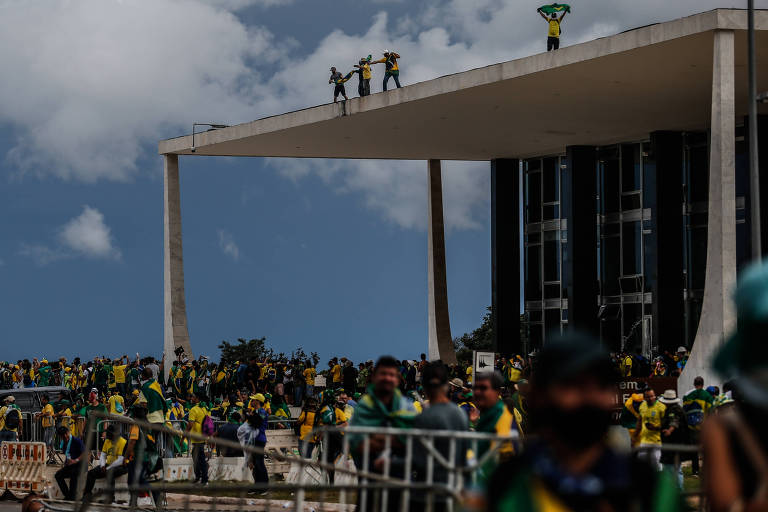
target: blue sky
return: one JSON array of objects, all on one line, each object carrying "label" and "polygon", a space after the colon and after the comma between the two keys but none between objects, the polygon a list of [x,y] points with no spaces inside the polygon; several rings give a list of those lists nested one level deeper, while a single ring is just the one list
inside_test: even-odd
[{"label": "blue sky", "polygon": [[[162,161],[156,154],[157,140],[188,132],[192,121],[241,122],[331,100],[326,75],[328,66],[346,67],[360,56],[390,48],[401,52],[404,84],[542,51],[545,31],[534,12],[539,2],[526,0],[322,1],[281,0],[151,1],[84,0],[77,2],[0,2],[0,58],[5,71],[0,88],[0,299],[0,359],[160,353],[163,333]],[[264,336],[280,352],[302,346],[326,357],[343,354],[357,360],[387,353],[412,359],[427,348],[426,162],[362,162],[181,158],[181,174],[185,265],[190,335],[195,352],[217,357],[220,340]],[[444,172],[449,302],[453,335],[476,328],[490,302],[489,166],[485,163],[446,163]],[[596,0],[578,3],[564,25],[564,46],[726,4],[705,0],[632,2],[619,0],[608,11]],[[373,92],[380,91],[380,74],[373,77]]]}]

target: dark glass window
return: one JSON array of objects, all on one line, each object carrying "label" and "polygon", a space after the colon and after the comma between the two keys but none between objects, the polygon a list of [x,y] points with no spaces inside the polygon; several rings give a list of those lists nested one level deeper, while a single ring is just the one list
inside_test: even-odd
[{"label": "dark glass window", "polygon": [[561,255],[560,248],[560,241],[558,240],[544,241],[544,281],[560,281],[560,259]]},{"label": "dark glass window", "polygon": [[694,203],[708,201],[708,149],[706,145],[699,147],[693,147],[689,149],[688,155],[689,159],[688,166],[688,180],[689,202]]},{"label": "dark glass window", "polygon": [[641,199],[640,194],[631,194],[629,195],[623,195],[621,199],[622,210],[625,211],[639,209],[641,206]]},{"label": "dark glass window", "polygon": [[640,144],[626,144],[622,146],[622,192],[640,191],[641,187],[642,173],[641,174]]},{"label": "dark glass window", "polygon": [[620,295],[619,281],[620,273],[620,241],[619,237],[604,238],[601,242],[601,259],[603,264],[602,275],[602,295]]},{"label": "dark glass window", "polygon": [[547,158],[543,159],[543,179],[544,189],[543,198],[544,202],[550,202],[559,201],[559,173],[558,158],[554,157],[555,158]]},{"label": "dark glass window", "polygon": [[536,245],[527,247],[525,294],[526,300],[541,300],[542,296],[541,261],[541,245]]},{"label": "dark glass window", "polygon": [[604,318],[601,322],[601,340],[608,350],[618,352],[621,346],[621,320],[620,315],[615,317],[611,316]]},{"label": "dark glass window", "polygon": [[560,334],[560,329],[561,313],[560,309],[546,309],[544,313],[544,317],[545,335],[547,340],[551,339],[553,335],[557,335]]},{"label": "dark glass window", "polygon": [[536,350],[540,349],[543,345],[543,326],[540,324],[530,324],[529,327],[529,334],[530,350]]},{"label": "dark glass window", "polygon": [[620,203],[620,190],[619,167],[619,163],[618,159],[610,159],[604,161],[601,166],[602,172],[602,188],[601,192],[602,208],[602,213],[605,214],[615,213],[619,211]]},{"label": "dark glass window", "polygon": [[560,299],[560,284],[544,284],[544,299]]},{"label": "dark glass window", "polygon": [[550,220],[559,219],[560,217],[559,209],[559,205],[545,205],[543,208],[543,220]]},{"label": "dark glass window", "polygon": [[623,304],[623,334],[625,341],[624,345],[626,349],[639,352],[642,346],[642,304],[633,304]]},{"label": "dark glass window", "polygon": [[531,310],[528,312],[529,316],[529,321],[532,322],[541,322],[542,320],[542,311],[540,310]]},{"label": "dark glass window", "polygon": [[528,185],[527,189],[528,193],[526,202],[528,207],[527,216],[527,222],[529,223],[541,221],[541,173],[530,173],[527,175]]},{"label": "dark glass window", "polygon": [[642,273],[642,230],[641,221],[623,222],[623,275],[633,275]]},{"label": "dark glass window", "polygon": [[691,241],[690,245],[691,249],[690,251],[691,267],[689,270],[689,285],[692,290],[704,290],[706,261],[707,241],[707,231],[706,227],[690,228],[690,233]]}]

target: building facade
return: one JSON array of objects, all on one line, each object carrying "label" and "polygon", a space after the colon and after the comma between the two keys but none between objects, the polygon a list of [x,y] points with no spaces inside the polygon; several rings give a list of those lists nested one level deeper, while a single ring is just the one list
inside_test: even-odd
[{"label": "building facade", "polygon": [[[565,154],[526,159],[521,162],[523,205],[523,296],[528,342],[522,351],[535,350],[573,323],[597,335],[610,351],[631,351],[650,356],[681,346],[692,347],[701,314],[706,269],[709,161],[709,134],[705,131],[650,133],[648,139],[601,146],[567,148]],[[736,247],[738,268],[749,262],[750,246],[748,211],[748,146],[744,122],[734,133],[736,152]],[[582,257],[575,259],[569,243],[577,235],[589,245],[582,250]],[[570,319],[575,293],[580,303],[580,318]],[[574,280],[579,281],[587,290],[574,289]],[[768,126],[768,118],[762,116],[760,125]],[[768,134],[759,136],[763,148]]]}]

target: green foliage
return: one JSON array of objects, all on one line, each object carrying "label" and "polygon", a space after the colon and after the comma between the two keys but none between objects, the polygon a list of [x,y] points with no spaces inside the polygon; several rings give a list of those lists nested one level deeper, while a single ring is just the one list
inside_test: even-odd
[{"label": "green foliage", "polygon": [[491,309],[489,306],[483,318],[481,326],[477,328],[470,333],[464,333],[461,337],[457,337],[453,340],[459,365],[466,366],[472,364],[472,355],[473,351],[490,351],[493,347],[493,339],[492,316]]},{"label": "green foliage", "polygon": [[[243,338],[237,338],[237,343],[233,343],[223,340],[218,347],[221,351],[221,363],[227,365],[231,364],[237,361],[247,361],[253,358],[260,360],[266,359],[273,360],[289,360],[284,352],[275,353],[273,349],[267,346],[265,337],[247,340]],[[320,358],[317,352],[311,352],[308,357],[301,346],[294,350],[290,356],[303,360],[312,359],[316,365]]]}]

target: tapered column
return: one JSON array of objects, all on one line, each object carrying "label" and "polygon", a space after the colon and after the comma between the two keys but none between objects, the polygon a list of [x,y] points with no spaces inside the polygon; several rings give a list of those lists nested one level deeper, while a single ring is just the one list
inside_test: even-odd
[{"label": "tapered column", "polygon": [[442,188],[441,164],[440,160],[428,160],[428,200],[429,204],[428,249],[428,286],[429,290],[428,303],[428,352],[429,360],[441,359],[445,364],[456,364],[456,357],[451,334],[447,295],[447,286]]},{"label": "tapered column", "polygon": [[165,311],[164,328],[165,378],[171,364],[176,358],[174,351],[178,347],[182,347],[189,358],[193,358],[188,332],[185,297],[182,243],[182,236],[178,156],[173,154],[164,155],[164,307]]},{"label": "tapered column", "polygon": [[520,168],[518,159],[497,159],[491,161],[491,236],[492,302],[493,350],[507,357],[513,354],[520,354],[523,349],[520,337],[520,199]]},{"label": "tapered column", "polygon": [[698,375],[704,377],[706,387],[722,380],[710,369],[712,356],[722,344],[724,338],[735,326],[735,313],[732,304],[732,294],[736,281],[735,188],[735,118],[734,95],[734,31],[714,31],[713,77],[711,113],[707,253],[704,294],[700,321],[690,357],[678,385],[679,392],[684,392],[692,388],[693,379]]}]

